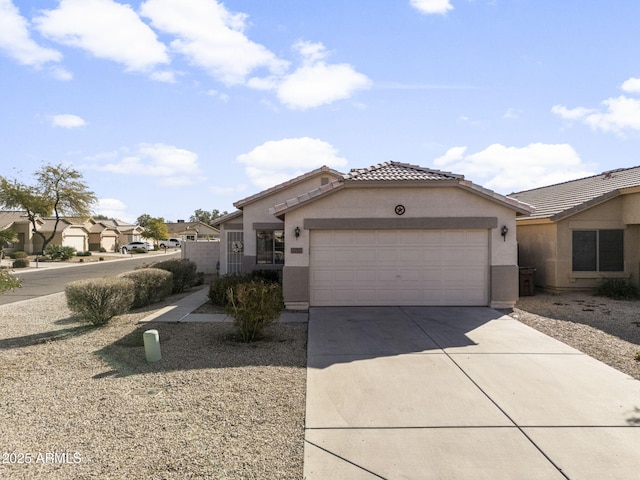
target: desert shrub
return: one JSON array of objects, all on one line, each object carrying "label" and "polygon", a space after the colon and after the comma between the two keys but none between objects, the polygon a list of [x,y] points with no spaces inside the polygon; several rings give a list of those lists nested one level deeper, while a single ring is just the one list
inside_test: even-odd
[{"label": "desert shrub", "polygon": [[214,279],[209,286],[209,292],[208,296],[212,304],[218,306],[226,306],[228,302],[227,293],[230,288],[234,288],[239,284],[250,280],[249,276],[245,274],[234,273],[232,274],[227,274]]},{"label": "desert shrub", "polygon": [[67,246],[63,247],[64,246],[50,244],[45,249],[44,253],[53,260],[67,260],[77,254],[75,248]]},{"label": "desert shrub", "polygon": [[21,281],[17,278],[10,274],[10,272],[5,268],[0,268],[0,293],[3,293],[8,290],[13,290],[21,286]]},{"label": "desert shrub", "polygon": [[196,263],[186,259],[175,259],[156,263],[152,265],[154,269],[157,268],[171,272],[173,275],[173,293],[179,293],[184,291],[197,283],[197,275],[196,271],[197,267]]},{"label": "desert shrub", "polygon": [[10,253],[9,256],[10,258],[15,259],[24,259],[28,257],[28,255],[26,252],[22,251],[15,251],[17,252]]},{"label": "desert shrub", "polygon": [[133,253],[140,254],[144,254],[148,253],[148,250],[144,248],[140,247],[136,247],[132,250],[130,251]]},{"label": "desert shrub", "polygon": [[47,255],[41,255],[43,256],[38,256],[37,259],[40,262],[48,262],[52,261],[51,257],[50,257]]},{"label": "desert shrub", "polygon": [[83,251],[85,252],[77,252],[75,256],[82,257],[92,256],[92,252],[88,251]]},{"label": "desert shrub", "polygon": [[171,294],[173,289],[173,274],[168,271],[156,268],[146,268],[120,274],[119,276],[132,280],[135,285],[135,297],[132,308],[139,308],[162,300]]},{"label": "desert shrub", "polygon": [[18,258],[12,262],[12,267],[15,268],[24,268],[29,267],[30,263],[30,261],[26,258]]},{"label": "desert shrub", "polygon": [[228,301],[226,308],[228,314],[234,318],[234,324],[239,339],[244,342],[250,342],[256,340],[264,329],[280,316],[283,306],[282,288],[279,284],[266,282],[259,280],[253,280],[248,282],[240,283],[229,289],[227,293]]},{"label": "desert shrub", "polygon": [[637,299],[640,297],[640,293],[637,286],[629,279],[625,278],[609,278],[601,280],[602,281],[596,290],[596,295],[602,296],[614,299],[621,299],[625,300]]},{"label": "desert shrub", "polygon": [[95,325],[104,325],[113,317],[127,312],[131,307],[135,299],[135,283],[132,279],[117,277],[105,277],[105,278],[81,280],[68,283],[65,288],[65,292],[68,306],[71,311]]},{"label": "desert shrub", "polygon": [[281,270],[255,270],[251,272],[251,278],[258,280],[263,280],[269,283],[277,283],[282,284],[280,276],[281,274]]}]

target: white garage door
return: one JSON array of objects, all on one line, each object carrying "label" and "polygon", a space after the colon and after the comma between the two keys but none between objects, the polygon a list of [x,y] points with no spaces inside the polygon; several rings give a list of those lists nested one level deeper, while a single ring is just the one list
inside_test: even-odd
[{"label": "white garage door", "polygon": [[82,236],[65,236],[63,240],[63,246],[73,247],[79,252],[83,252],[86,250],[85,245],[86,237]]},{"label": "white garage door", "polygon": [[310,285],[312,306],[417,305],[487,305],[489,268],[488,230],[313,230],[311,234],[310,257]]}]

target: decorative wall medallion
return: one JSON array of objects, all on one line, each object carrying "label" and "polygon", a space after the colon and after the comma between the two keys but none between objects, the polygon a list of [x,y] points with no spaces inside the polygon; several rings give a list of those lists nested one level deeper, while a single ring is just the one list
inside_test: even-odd
[{"label": "decorative wall medallion", "polygon": [[406,210],[404,206],[402,205],[397,205],[395,208],[395,213],[398,215],[402,215],[404,214]]}]

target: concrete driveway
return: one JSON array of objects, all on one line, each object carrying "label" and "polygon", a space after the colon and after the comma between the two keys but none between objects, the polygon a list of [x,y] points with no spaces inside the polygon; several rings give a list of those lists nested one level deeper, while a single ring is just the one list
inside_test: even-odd
[{"label": "concrete driveway", "polygon": [[489,308],[449,307],[329,307],[311,309],[309,319],[308,368],[304,471],[305,480],[444,479],[466,480],[637,479],[640,471],[640,382],[574,349]]}]

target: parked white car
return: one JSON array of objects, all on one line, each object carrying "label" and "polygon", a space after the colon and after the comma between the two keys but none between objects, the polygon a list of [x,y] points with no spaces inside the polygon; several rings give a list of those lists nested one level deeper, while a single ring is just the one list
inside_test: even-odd
[{"label": "parked white car", "polygon": [[125,254],[130,252],[137,248],[143,249],[147,251],[151,251],[154,250],[154,246],[150,243],[145,241],[134,241],[129,243],[122,246],[120,251]]},{"label": "parked white car", "polygon": [[171,238],[164,240],[160,240],[159,245],[160,248],[180,248],[181,246],[182,240],[178,238]]}]

